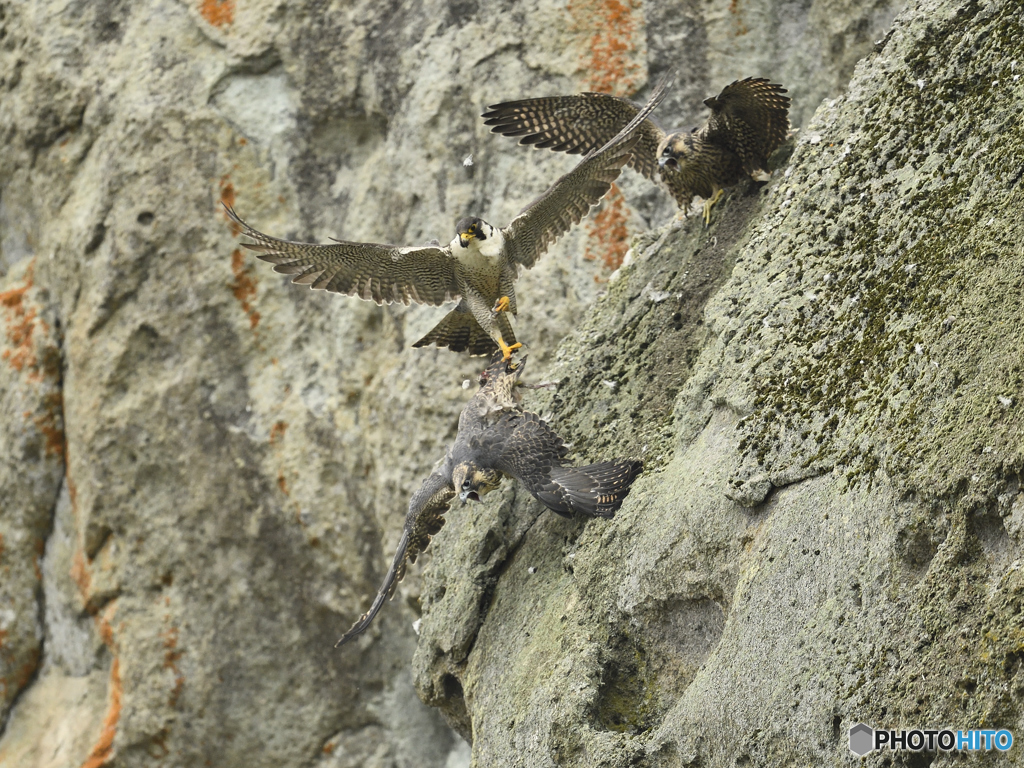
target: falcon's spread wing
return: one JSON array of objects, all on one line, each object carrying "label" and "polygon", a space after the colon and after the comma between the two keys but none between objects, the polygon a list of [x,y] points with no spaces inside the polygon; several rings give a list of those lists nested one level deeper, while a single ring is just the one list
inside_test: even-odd
[{"label": "falcon's spread wing", "polygon": [[365,631],[405,573],[407,562],[414,562],[419,554],[427,548],[430,538],[444,526],[446,513],[455,494],[451,481],[452,468],[449,455],[441,468],[437,469],[426,479],[410,501],[405,525],[392,563],[369,610],[340,638],[335,647],[342,645]]},{"label": "falcon's spread wing", "polygon": [[599,149],[591,152],[571,171],[563,176],[540,197],[529,205],[503,230],[507,252],[514,262],[530,268],[549,246],[574,225],[580,222],[608,191],[630,157],[640,139],[637,129],[665,96],[668,78],[663,78],[654,89],[647,103],[621,131]]},{"label": "falcon's spread wing", "polygon": [[[519,144],[571,154],[585,154],[603,146],[612,139],[641,111],[641,107],[628,100],[608,94],[586,92],[581,94],[540,98],[507,102],[490,106],[482,116],[492,132],[512,137],[521,137]],[[657,164],[657,148],[664,134],[652,119],[641,121],[637,129],[640,139],[634,149],[629,165],[649,179],[656,182]]]},{"label": "falcon's spread wing", "polygon": [[747,173],[766,169],[768,157],[785,141],[789,127],[788,112],[790,100],[785,94],[786,89],[763,78],[748,78],[741,81],[736,81],[725,87],[719,95],[705,100],[705,104],[712,109],[712,113],[702,131],[704,140],[725,147],[739,156]]},{"label": "falcon's spread wing", "polygon": [[595,516],[610,517],[617,511],[628,492],[632,482],[642,469],[642,462],[627,460],[608,461],[581,467],[564,467],[561,462],[568,449],[557,435],[536,413],[522,412],[504,418],[499,426],[512,431],[503,442],[501,453],[494,462],[495,468],[520,480],[534,497],[558,514],[569,516],[574,512]]},{"label": "falcon's spread wing", "polygon": [[629,491],[633,481],[643,469],[642,461],[618,459],[579,467],[562,467],[551,470],[549,483],[535,496],[553,510],[560,511],[557,505],[589,515],[610,518],[618,510]]},{"label": "falcon's spread wing", "polygon": [[373,301],[378,304],[400,302],[407,305],[414,302],[437,306],[459,298],[460,291],[455,274],[455,260],[448,248],[435,246],[413,247],[339,241],[331,244],[312,244],[289,241],[272,237],[253,229],[238,217],[234,210],[225,205],[228,216],[243,228],[243,234],[257,242],[242,244],[257,253],[258,258],[274,264],[274,272],[295,276],[291,282]]}]

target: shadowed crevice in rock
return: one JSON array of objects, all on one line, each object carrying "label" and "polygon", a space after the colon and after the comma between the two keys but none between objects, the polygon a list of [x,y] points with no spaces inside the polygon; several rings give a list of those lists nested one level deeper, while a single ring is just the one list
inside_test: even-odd
[{"label": "shadowed crevice in rock", "polygon": [[643,613],[644,632],[634,633],[627,626],[609,640],[600,663],[602,672],[601,682],[598,689],[594,727],[611,731],[641,734],[651,730],[692,681],[697,671],[720,641],[724,623],[723,609],[711,599],[684,599],[677,597],[665,603],[647,606]]}]

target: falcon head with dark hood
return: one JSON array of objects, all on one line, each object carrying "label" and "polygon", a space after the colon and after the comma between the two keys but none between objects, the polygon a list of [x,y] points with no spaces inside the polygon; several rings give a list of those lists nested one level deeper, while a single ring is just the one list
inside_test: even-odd
[{"label": "falcon head with dark hood", "polygon": [[455,467],[452,477],[452,483],[462,502],[471,501],[481,501],[482,497],[500,486],[502,479],[502,473],[492,469],[486,469],[479,466],[474,462],[470,461],[459,464]]},{"label": "falcon head with dark hood", "polygon": [[494,239],[496,231],[492,225],[477,217],[465,217],[456,222],[456,235],[460,248],[465,249],[470,248],[470,244],[475,242],[478,249],[482,249],[486,241]]}]

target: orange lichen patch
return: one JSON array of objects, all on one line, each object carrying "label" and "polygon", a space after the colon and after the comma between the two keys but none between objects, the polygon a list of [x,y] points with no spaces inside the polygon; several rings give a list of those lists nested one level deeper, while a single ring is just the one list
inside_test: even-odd
[{"label": "orange lichen patch", "polygon": [[32,342],[33,333],[35,329],[37,312],[35,307],[26,306],[25,295],[33,286],[34,260],[26,270],[23,286],[0,292],[0,306],[3,310],[2,328],[8,347],[0,353],[0,358],[6,361],[18,372],[28,367],[33,370],[39,368]]},{"label": "orange lichen patch", "polygon": [[41,563],[45,550],[45,540],[41,538],[37,538],[35,546],[36,556],[33,561],[34,574],[39,582],[42,582],[43,576],[41,568]]},{"label": "orange lichen patch", "polygon": [[38,668],[41,657],[41,653],[38,646],[31,649],[28,659],[22,664],[18,668],[15,672],[13,682],[16,690],[20,691],[30,682],[35,673]]},{"label": "orange lichen patch", "polygon": [[[0,698],[7,699],[9,691],[13,690],[15,694],[23,689],[28,685],[38,668],[41,657],[39,647],[35,646],[28,651],[26,660],[19,665],[13,672],[12,678],[0,677]],[[6,631],[0,630],[0,650],[3,647],[8,635]],[[15,654],[5,650],[5,663],[9,664],[16,659],[12,658]],[[4,764],[1,759],[0,764]]]},{"label": "orange lichen patch", "polygon": [[218,27],[222,27],[230,24],[234,21],[235,4],[234,0],[201,0],[199,10],[204,19],[213,26]]},{"label": "orange lichen patch", "polygon": [[336,744],[332,742],[327,742],[322,749],[323,753],[328,755],[332,754],[335,748],[336,748]]},{"label": "orange lichen patch", "polygon": [[100,768],[108,763],[112,756],[114,740],[120,716],[123,691],[119,668],[119,660],[111,621],[117,609],[117,602],[111,602],[95,619],[101,639],[114,655],[111,665],[111,673],[109,687],[110,704],[101,727],[100,735],[80,768]]},{"label": "orange lichen patch", "polygon": [[[69,575],[78,588],[84,605],[87,610],[93,608],[91,612],[95,612],[96,607],[92,602],[92,582],[90,565],[86,558],[82,532],[79,532],[77,545],[73,554]],[[66,463],[65,468],[65,481],[67,485],[72,515],[76,520],[78,519],[77,490],[76,484],[72,480]]]},{"label": "orange lichen patch", "polygon": [[157,760],[161,760],[169,755],[170,751],[166,744],[166,740],[169,734],[167,728],[162,728],[157,734],[151,737],[152,746],[157,749],[147,749],[148,754],[153,758]]},{"label": "orange lichen patch", "polygon": [[185,679],[176,663],[182,657],[183,652],[177,648],[178,642],[179,630],[172,626],[160,635],[163,637],[165,651],[163,667],[172,671],[174,675],[175,682],[170,695],[169,706],[173,708],[176,706],[184,687]]},{"label": "orange lichen patch", "polygon": [[233,185],[229,180],[229,176],[227,174],[221,178],[220,187],[221,201],[226,205],[233,208],[235,204],[235,194]]},{"label": "orange lichen patch", "polygon": [[283,437],[288,427],[287,421],[277,421],[272,427],[270,431],[269,441],[273,445],[280,439]]},{"label": "orange lichen patch", "polygon": [[88,604],[90,598],[91,586],[91,575],[82,547],[77,547],[72,557],[72,562],[70,573],[71,578],[78,587],[84,602]]},{"label": "orange lichen patch", "polygon": [[65,474],[65,480],[68,490],[72,513],[77,516],[77,489],[76,485],[72,479],[70,473],[66,471]]},{"label": "orange lichen patch", "polygon": [[[647,78],[645,57],[640,54],[646,41],[642,0],[569,0],[568,6],[573,28],[585,39],[582,69],[584,73],[584,90],[603,92],[625,97],[634,94]],[[588,239],[585,257],[602,263],[609,273],[620,266],[628,248],[628,208],[618,188],[613,185],[601,210],[587,223]],[[605,279],[599,275],[594,278],[599,281]]]},{"label": "orange lichen patch", "polygon": [[116,733],[121,711],[122,685],[119,670],[119,660],[116,656],[111,663],[110,694],[110,705],[102,725],[100,736],[90,751],[86,760],[80,768],[100,768],[108,763],[112,755],[114,738]]},{"label": "orange lichen patch", "polygon": [[260,319],[260,313],[255,311],[250,300],[255,296],[257,291],[256,282],[251,273],[251,269],[245,266],[243,256],[240,250],[236,248],[232,254],[232,271],[235,278],[231,285],[232,292],[248,316],[251,328],[255,329]]},{"label": "orange lichen patch", "polygon": [[[220,185],[220,201],[225,207],[234,208],[235,204],[235,193],[233,185],[229,180],[229,176],[226,175],[221,178]],[[221,212],[229,225],[232,235],[236,238],[241,232],[241,228],[234,220],[227,216],[226,212],[221,207]]]},{"label": "orange lichen patch", "polygon": [[45,455],[52,456],[63,460],[65,449],[65,435],[60,426],[63,420],[63,406],[62,393],[58,391],[46,395],[43,400],[43,412],[34,419],[34,423],[45,439]]},{"label": "orange lichen patch", "polygon": [[96,621],[101,639],[104,643],[112,652],[116,651],[111,620],[116,610],[116,602],[111,601],[101,614],[96,617]]},{"label": "orange lichen patch", "polygon": [[569,0],[568,10],[572,20],[571,27],[584,37],[584,89],[626,96],[633,94],[646,79],[646,68],[637,52],[638,44],[645,41],[643,6],[641,0]]},{"label": "orange lichen patch", "polygon": [[600,210],[587,222],[588,240],[584,258],[591,260],[599,260],[609,273],[619,268],[628,249],[630,234],[628,226],[628,206],[619,188],[613,184]]},{"label": "orange lichen patch", "polygon": [[151,737],[152,744],[158,751],[151,749],[147,750],[148,754],[155,759],[161,760],[169,755],[170,751],[166,744],[166,740],[169,734],[167,728],[162,728],[157,734]]},{"label": "orange lichen patch", "polygon": [[177,671],[176,662],[182,657],[182,652],[177,649],[179,630],[172,626],[160,634],[164,641],[165,654],[163,668]]},{"label": "orange lichen patch", "polygon": [[287,482],[283,470],[278,472],[277,483],[280,489],[284,495],[288,496],[289,492],[287,486]]},{"label": "orange lichen patch", "polygon": [[730,13],[736,18],[736,37],[744,35],[749,31],[742,18],[742,15],[739,6],[739,0],[730,0],[729,9]]}]

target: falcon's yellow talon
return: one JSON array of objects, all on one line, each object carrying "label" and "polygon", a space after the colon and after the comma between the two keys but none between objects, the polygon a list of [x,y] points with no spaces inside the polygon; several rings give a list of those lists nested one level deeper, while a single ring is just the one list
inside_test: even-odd
[{"label": "falcon's yellow talon", "polygon": [[504,340],[499,337],[498,342],[503,355],[502,362],[510,360],[511,352],[522,347],[521,343],[517,342],[510,346],[505,344]]},{"label": "falcon's yellow talon", "polygon": [[724,190],[720,188],[716,191],[712,197],[704,202],[703,211],[703,216],[705,227],[708,227],[710,223],[711,212],[711,208],[720,200],[724,193]]},{"label": "falcon's yellow talon", "polygon": [[491,311],[494,315],[508,310],[510,305],[510,300],[508,296],[501,296],[495,303]]}]

